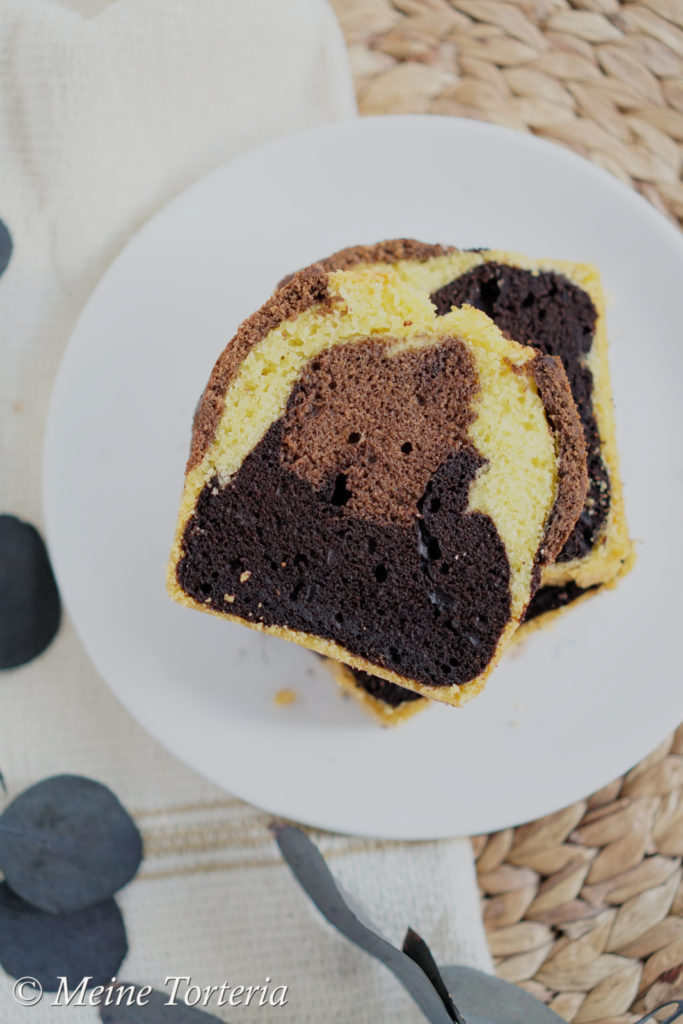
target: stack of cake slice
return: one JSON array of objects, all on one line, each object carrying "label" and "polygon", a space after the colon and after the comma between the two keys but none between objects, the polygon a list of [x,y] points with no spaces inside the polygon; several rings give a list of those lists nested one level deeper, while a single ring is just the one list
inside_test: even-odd
[{"label": "stack of cake slice", "polygon": [[[625,517],[618,464],[607,352],[604,299],[599,273],[593,265],[548,260],[532,261],[519,254],[489,250],[466,251],[401,240],[344,250],[322,262],[328,268],[390,264],[405,278],[428,292],[439,314],[466,302],[486,312],[506,335],[562,359],[584,430],[587,451],[588,489],[584,509],[556,562],[545,567],[541,585],[531,601],[516,639],[526,636],[533,628],[549,623],[562,609],[615,583],[631,566],[633,558]],[[338,663],[329,665],[340,685],[387,725],[404,719],[427,704],[410,692],[383,685]]]},{"label": "stack of cake slice", "polygon": [[290,639],[330,658],[339,682],[385,722],[397,721],[432,699],[460,705],[478,693],[509,642],[568,604],[613,582],[628,567],[631,548],[625,524],[614,440],[602,295],[597,271],[585,265],[528,261],[522,257],[489,251],[471,252],[401,240],[345,250],[290,277],[241,328],[219,357],[197,411],[181,509],[169,570],[169,590],[177,601]]}]

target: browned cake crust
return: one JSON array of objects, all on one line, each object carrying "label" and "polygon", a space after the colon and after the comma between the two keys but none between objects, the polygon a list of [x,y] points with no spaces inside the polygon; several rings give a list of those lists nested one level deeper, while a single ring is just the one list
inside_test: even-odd
[{"label": "browned cake crust", "polygon": [[317,303],[324,302],[328,299],[327,275],[319,266],[313,265],[291,276],[283,287],[279,288],[262,307],[243,322],[229,345],[223,350],[214,367],[195,414],[187,471],[200,463],[214,436],[224,407],[224,395],[228,385],[234,379],[241,364],[251,348],[264,338],[267,334],[285,320],[292,319]]},{"label": "browned cake crust", "polygon": [[[360,264],[393,263],[402,260],[424,260],[456,251],[453,247],[436,244],[427,244],[414,239],[393,239],[370,245],[359,245],[346,248],[318,261],[310,266],[318,266],[327,271],[349,270]],[[295,277],[296,273],[286,275],[280,281],[277,288],[282,288]]]},{"label": "browned cake crust", "polygon": [[326,258],[319,260],[318,264],[328,271],[347,270],[359,264],[391,263],[403,260],[413,260],[422,261],[437,256],[442,256],[455,251],[454,247],[437,244],[427,244],[414,239],[403,239],[386,240],[372,245],[358,245],[341,250]]},{"label": "browned cake crust", "polygon": [[572,530],[583,507],[588,481],[584,432],[561,361],[558,357],[539,355],[531,362],[531,371],[544,405],[548,419],[555,435],[558,450],[559,470],[559,485],[557,497],[545,531],[543,544],[538,553],[538,567],[554,562]]}]

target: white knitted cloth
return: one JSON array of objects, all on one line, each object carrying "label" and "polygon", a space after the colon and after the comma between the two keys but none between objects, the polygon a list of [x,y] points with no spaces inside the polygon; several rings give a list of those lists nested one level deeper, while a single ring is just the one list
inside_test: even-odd
[{"label": "white knitted cloth", "polygon": [[[0,0],[0,214],[13,236],[15,251],[0,287],[0,509],[41,525],[40,465],[44,419],[53,377],[77,314],[113,256],[150,215],[197,176],[260,142],[356,113],[342,37],[324,0]],[[67,620],[52,647],[35,662],[0,678],[0,766],[12,795],[41,778],[66,771],[85,774],[107,783],[135,815],[145,836],[146,856],[140,875],[120,896],[131,948],[119,977],[163,988],[166,976],[189,976],[199,985],[287,984],[288,1006],[209,1009],[228,1020],[276,1019],[281,1022],[418,1022],[421,1016],[390,975],[331,930],[310,906],[280,860],[263,815],[208,784],[165,752],[129,717],[98,678]],[[490,968],[469,845],[466,841],[406,844],[323,837],[321,844],[335,874],[397,943],[409,923],[422,932],[439,960]],[[12,998],[12,980],[0,971],[0,1024],[54,1021],[48,996],[38,1007],[22,1010]],[[91,1024],[98,1018],[93,1009],[60,1009],[60,1020]]]}]

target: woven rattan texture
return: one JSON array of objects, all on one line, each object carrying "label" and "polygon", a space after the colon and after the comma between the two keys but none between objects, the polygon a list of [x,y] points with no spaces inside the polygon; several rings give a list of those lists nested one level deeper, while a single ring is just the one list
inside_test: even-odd
[{"label": "woven rattan texture", "polygon": [[[576,150],[637,189],[676,224],[683,220],[683,0],[650,0],[640,3],[594,0],[332,0],[348,42],[361,114],[434,113],[478,118],[532,132]],[[680,880],[683,849],[683,728],[631,772],[588,799],[545,819],[474,840],[487,932],[500,975],[529,989],[569,1021],[627,1024],[673,996],[683,998],[683,887]]]},{"label": "woven rattan texture", "polygon": [[625,4],[614,0],[457,0],[332,0],[348,42],[361,114],[428,113],[472,117],[532,132],[574,149],[634,187],[677,224],[683,222],[683,186],[680,175],[683,152],[683,0],[650,0]]},{"label": "woven rattan texture", "polygon": [[500,976],[522,985],[570,1021],[630,1024],[651,1009],[683,993],[683,886],[681,882],[681,855],[683,851],[683,726],[628,774],[581,802],[538,821],[473,840],[488,937]]}]

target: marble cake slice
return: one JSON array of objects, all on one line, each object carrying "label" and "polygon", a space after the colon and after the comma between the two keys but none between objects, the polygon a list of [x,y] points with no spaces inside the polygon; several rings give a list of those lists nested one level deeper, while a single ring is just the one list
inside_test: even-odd
[{"label": "marble cake slice", "polygon": [[327,270],[391,265],[404,280],[428,294],[440,315],[465,302],[486,312],[506,336],[562,359],[581,420],[586,444],[589,482],[584,508],[556,561],[544,567],[541,585],[529,605],[519,639],[535,627],[546,624],[563,609],[616,584],[633,566],[634,552],[627,526],[619,468],[609,370],[604,295],[598,269],[590,264],[548,259],[534,260],[520,254],[491,249],[464,250],[405,239],[345,249],[319,262]]},{"label": "marble cake slice", "polygon": [[278,635],[366,672],[447,703],[460,704],[478,693],[522,618],[545,565],[555,560],[582,510],[587,482],[583,433],[561,362],[506,338],[484,312],[465,306],[438,317],[427,293],[406,282],[395,268],[382,265],[329,272],[319,265],[298,273],[240,328],[217,361],[195,417],[190,457],[168,576],[169,593],[179,602]]}]

